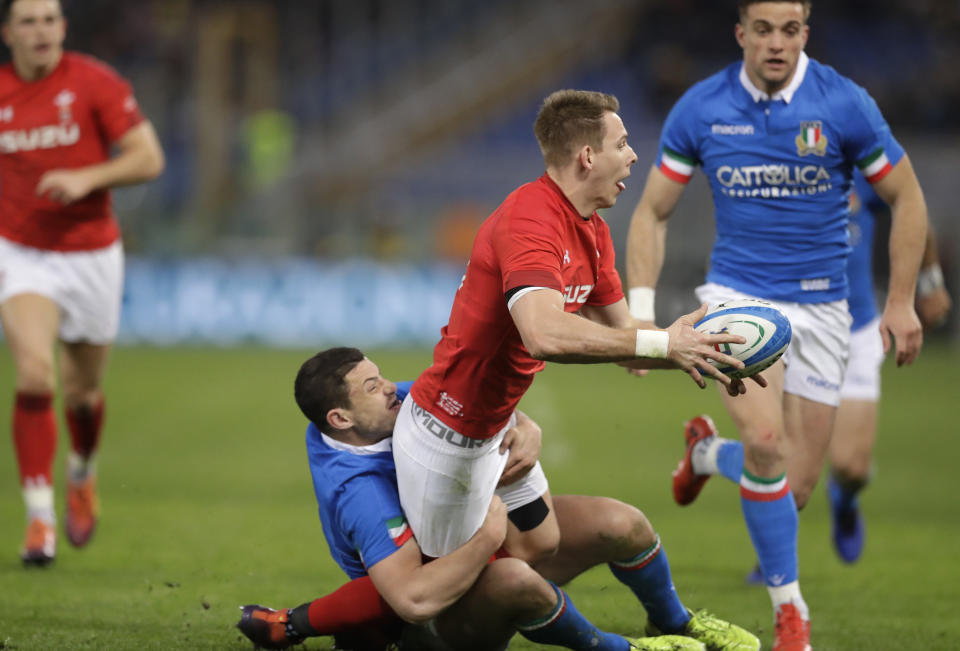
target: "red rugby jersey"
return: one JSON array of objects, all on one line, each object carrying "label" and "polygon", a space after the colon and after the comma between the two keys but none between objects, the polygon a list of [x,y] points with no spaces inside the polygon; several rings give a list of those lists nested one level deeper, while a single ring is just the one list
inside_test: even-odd
[{"label": "red rugby jersey", "polygon": [[99,190],[68,206],[35,195],[40,177],[48,170],[81,167],[108,160],[111,145],[144,119],[133,96],[131,86],[106,64],[85,55],[65,51],[57,68],[45,78],[31,82],[23,81],[10,63],[0,67],[0,236],[31,247],[64,251],[98,249],[109,245],[119,237],[119,228],[113,215],[109,190]]},{"label": "red rugby jersey", "polygon": [[532,286],[554,289],[565,295],[565,312],[576,312],[584,305],[607,306],[623,298],[621,281],[614,267],[615,255],[607,223],[596,213],[584,219],[546,173],[535,182],[523,185],[508,196],[498,209],[483,223],[476,237],[464,279],[455,297],[448,325],[441,330],[441,339],[434,350],[433,364],[418,378],[410,391],[417,403],[460,434],[475,438],[490,438],[504,426],[543,363],[530,356],[509,313],[505,293],[517,287]]}]

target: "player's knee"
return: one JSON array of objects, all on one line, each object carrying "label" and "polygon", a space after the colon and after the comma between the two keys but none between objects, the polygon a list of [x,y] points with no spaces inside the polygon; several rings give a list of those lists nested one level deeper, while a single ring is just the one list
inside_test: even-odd
[{"label": "player's knee", "polygon": [[96,387],[91,388],[85,387],[70,387],[65,384],[63,390],[64,403],[67,409],[72,410],[94,410],[98,404],[102,401],[102,393],[100,389]]},{"label": "player's knee", "polygon": [[767,429],[759,432],[745,441],[744,446],[745,461],[748,467],[761,474],[762,476],[774,471],[782,465],[785,461],[780,441],[773,430]]},{"label": "player's knee", "polygon": [[638,508],[613,499],[605,500],[604,509],[606,517],[603,530],[603,538],[609,541],[612,547],[610,551],[611,558],[618,559],[630,557],[652,546],[656,541],[656,533],[646,516]]},{"label": "player's knee", "polygon": [[496,560],[484,573],[484,585],[490,596],[498,603],[506,605],[511,604],[514,611],[523,618],[547,612],[556,604],[556,593],[553,587],[525,562],[516,558],[505,558]]},{"label": "player's knee", "polygon": [[37,394],[53,392],[55,387],[53,361],[50,357],[43,355],[26,352],[21,352],[16,357],[16,386],[18,391]]}]

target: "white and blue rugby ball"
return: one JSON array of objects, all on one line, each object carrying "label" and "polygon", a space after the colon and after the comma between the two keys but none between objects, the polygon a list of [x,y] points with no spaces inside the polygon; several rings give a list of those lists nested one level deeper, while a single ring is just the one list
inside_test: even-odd
[{"label": "white and blue rugby ball", "polygon": [[734,378],[746,378],[762,371],[777,361],[785,351],[791,340],[792,334],[791,324],[785,314],[774,304],[756,299],[742,299],[725,302],[710,308],[704,318],[694,325],[695,331],[712,334],[727,333],[743,336],[747,341],[743,344],[720,344],[716,346],[717,350],[744,362],[745,367],[739,370],[730,366],[711,361],[722,373]]}]

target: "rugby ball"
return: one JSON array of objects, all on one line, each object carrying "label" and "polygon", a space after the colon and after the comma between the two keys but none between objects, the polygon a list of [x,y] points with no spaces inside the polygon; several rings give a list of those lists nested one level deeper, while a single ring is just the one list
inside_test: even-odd
[{"label": "rugby ball", "polygon": [[739,370],[727,365],[711,361],[722,373],[734,378],[744,378],[749,377],[769,367],[779,359],[791,341],[792,331],[791,325],[785,314],[774,304],[756,299],[741,299],[725,302],[710,308],[704,318],[697,322],[694,327],[696,331],[710,334],[727,333],[743,336],[747,341],[743,344],[719,344],[714,347],[719,351],[744,362],[745,367]]}]

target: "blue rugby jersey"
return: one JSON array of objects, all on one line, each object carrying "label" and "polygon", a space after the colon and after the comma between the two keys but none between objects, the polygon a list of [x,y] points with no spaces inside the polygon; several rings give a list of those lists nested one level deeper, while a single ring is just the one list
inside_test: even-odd
[{"label": "blue rugby jersey", "polygon": [[848,261],[847,270],[850,293],[848,300],[849,310],[853,319],[851,330],[857,330],[865,326],[877,316],[877,309],[873,278],[873,244],[875,229],[875,215],[887,210],[887,205],[874,191],[869,183],[858,172],[855,176],[854,194],[855,198],[851,202],[849,233],[852,250]]},{"label": "blue rugby jersey", "polygon": [[[332,557],[351,579],[366,575],[369,567],[386,558],[399,549],[413,535],[401,510],[390,437],[366,447],[347,446],[325,438],[312,422],[306,429],[308,460],[323,529]],[[398,383],[397,396],[402,400],[406,395],[412,382]]]},{"label": "blue rugby jersey", "polygon": [[657,165],[669,178],[686,183],[697,165],[702,166],[713,192],[717,233],[707,279],[762,298],[805,303],[825,302],[846,298],[848,291],[845,270],[849,249],[847,233],[848,197],[855,166],[873,183],[880,181],[903,156],[903,149],[893,137],[876,104],[866,91],[832,69],[802,54],[792,82],[772,98],[757,90],[746,76],[740,61],[689,88],[672,109],[663,128]]}]

